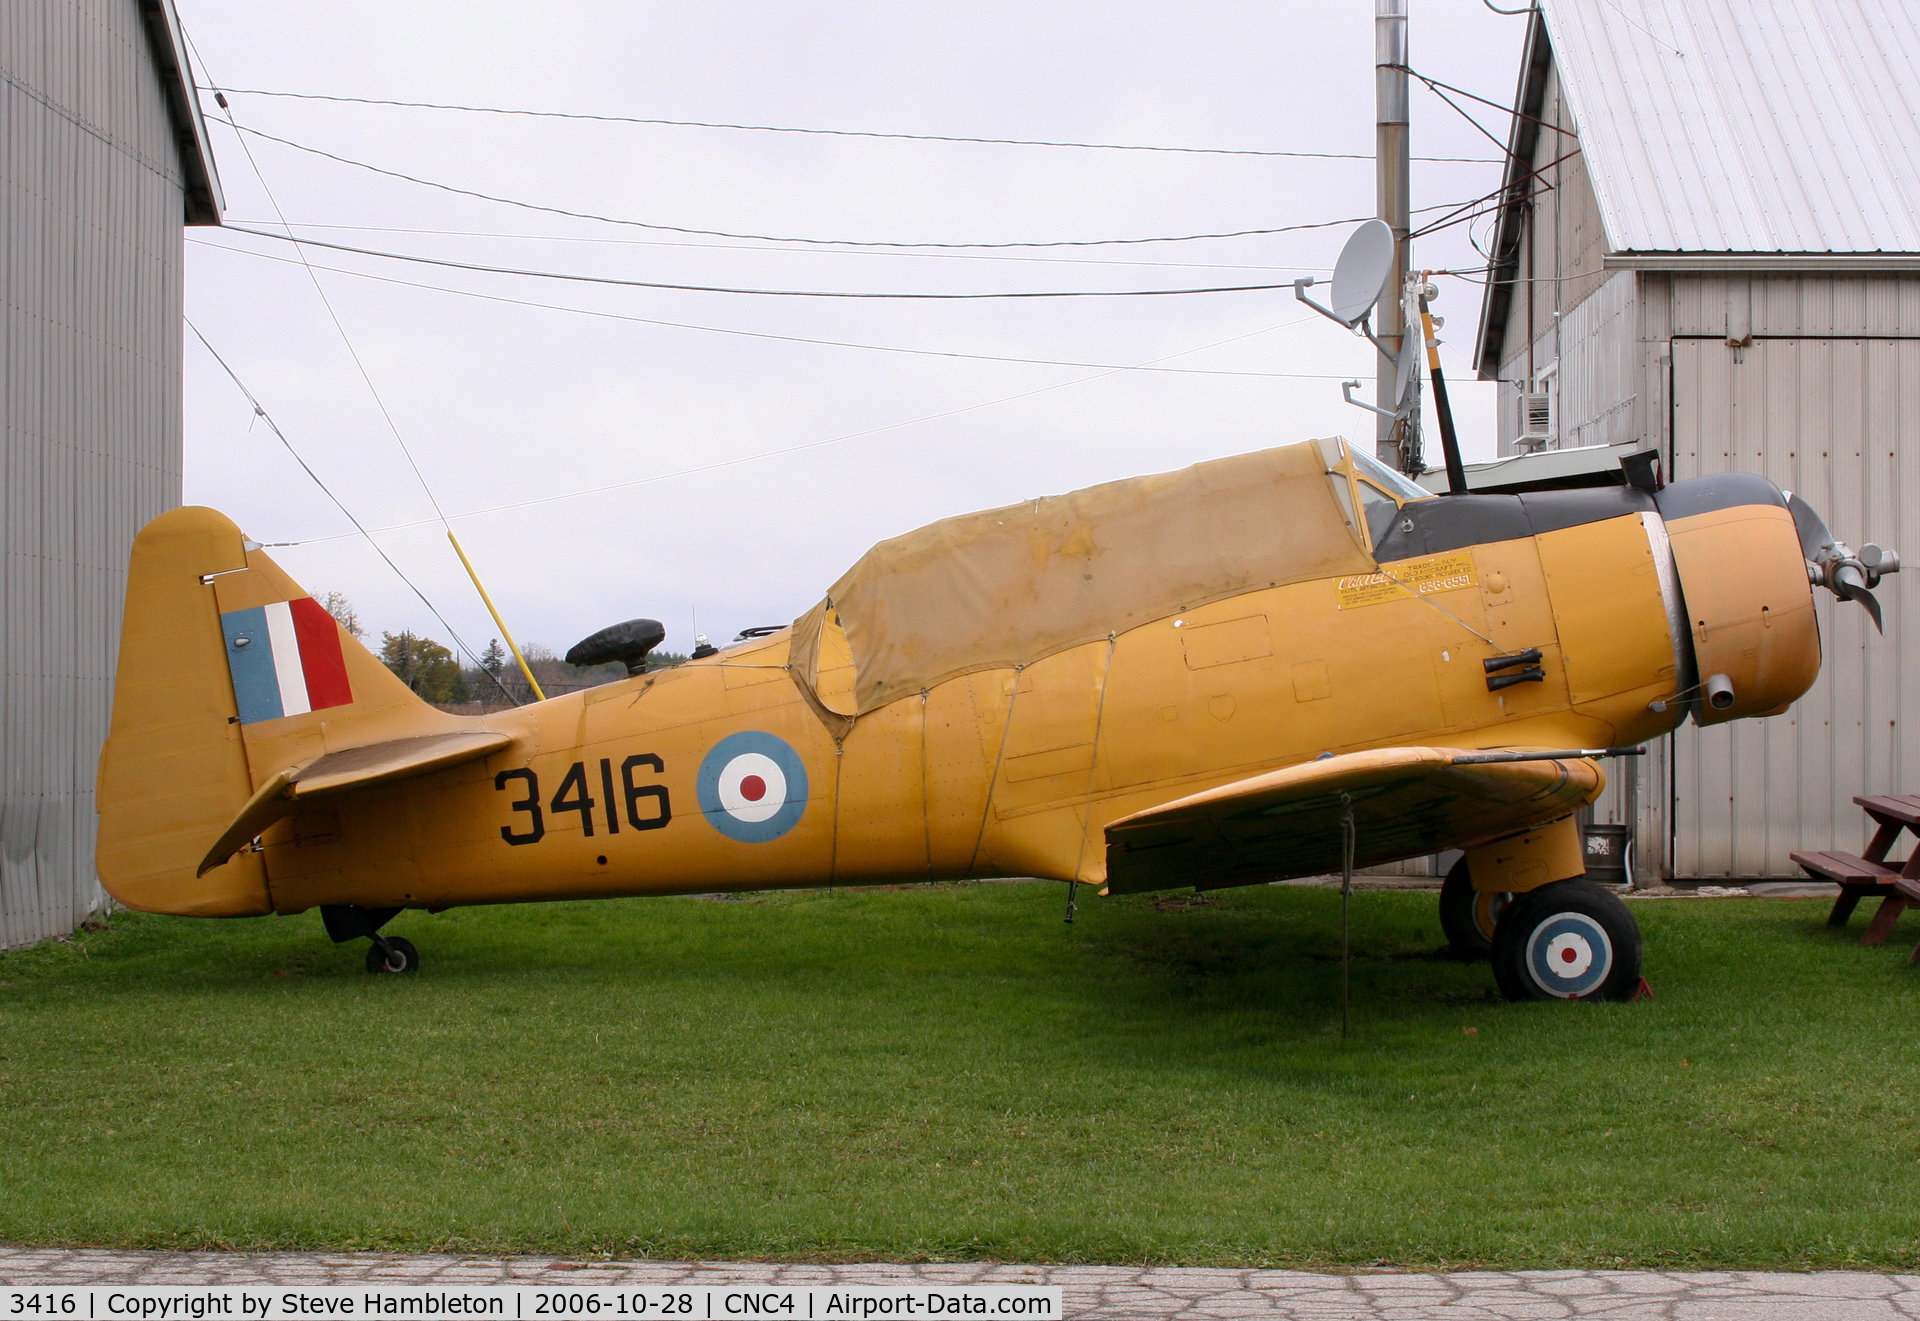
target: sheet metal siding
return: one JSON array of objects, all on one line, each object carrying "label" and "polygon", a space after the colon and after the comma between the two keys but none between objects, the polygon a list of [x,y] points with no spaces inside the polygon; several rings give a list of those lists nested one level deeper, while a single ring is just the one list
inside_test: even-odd
[{"label": "sheet metal siding", "polygon": [[[1555,448],[1563,449],[1624,443],[1644,434],[1644,423],[1636,406],[1641,392],[1636,271],[1615,272],[1588,297],[1563,314],[1535,345],[1535,364],[1542,369],[1554,364]],[[1525,378],[1524,355],[1502,369],[1499,454],[1517,453],[1520,385],[1506,382]]]},{"label": "sheet metal siding", "polygon": [[1587,157],[1613,252],[1920,252],[1920,7],[1900,0],[1772,0],[1765,4],[1727,6],[1724,0],[1542,0],[1547,28]]},{"label": "sheet metal siding", "polygon": [[0,538],[6,556],[0,599],[0,771],[0,948],[67,932],[103,901],[93,866],[95,768],[107,725],[127,553],[138,526],[181,500],[182,182],[166,107],[135,0],[11,0],[0,9],[0,374],[5,436]]},{"label": "sheet metal siding", "polygon": [[[1920,769],[1920,685],[1903,675],[1900,659],[1920,622],[1920,574],[1902,574],[1886,581],[1878,593],[1886,612],[1886,637],[1875,635],[1864,611],[1816,592],[1824,654],[1823,673],[1813,689],[1784,716],[1675,734],[1673,799],[1676,875],[1703,877],[1784,877],[1799,874],[1787,857],[1794,849],[1860,849],[1866,840],[1864,817],[1850,799],[1857,793],[1912,792]],[[1674,462],[1677,477],[1732,470],[1756,471],[1811,500],[1839,536],[1856,546],[1869,539],[1900,547],[1920,526],[1920,337],[1764,338],[1738,350],[1719,338],[1674,340]]]}]

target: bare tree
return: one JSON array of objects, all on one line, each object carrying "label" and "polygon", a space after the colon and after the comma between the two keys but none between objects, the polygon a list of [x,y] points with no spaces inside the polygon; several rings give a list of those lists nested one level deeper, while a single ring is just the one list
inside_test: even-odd
[{"label": "bare tree", "polygon": [[315,594],[315,598],[351,637],[357,640],[364,640],[364,630],[358,619],[356,611],[346,594],[338,591],[328,591],[323,594]]}]

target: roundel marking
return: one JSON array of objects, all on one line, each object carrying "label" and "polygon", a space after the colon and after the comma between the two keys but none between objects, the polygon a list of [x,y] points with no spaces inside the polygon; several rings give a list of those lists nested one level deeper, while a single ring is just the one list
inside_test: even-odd
[{"label": "roundel marking", "polygon": [[696,776],[696,793],[704,818],[723,835],[740,842],[759,843],[778,839],[799,822],[807,803],[809,783],[803,760],[786,742],[775,736],[759,731],[743,731],[724,738],[706,754]]},{"label": "roundel marking", "polygon": [[1562,912],[1539,924],[1529,936],[1526,952],[1526,966],[1535,983],[1549,994],[1561,998],[1576,998],[1595,990],[1612,971],[1614,956],[1610,941],[1602,925],[1584,913]]}]

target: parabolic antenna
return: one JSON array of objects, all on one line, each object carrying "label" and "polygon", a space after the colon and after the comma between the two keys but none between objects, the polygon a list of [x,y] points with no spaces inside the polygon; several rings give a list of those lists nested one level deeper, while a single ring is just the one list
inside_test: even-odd
[{"label": "parabolic antenna", "polygon": [[1375,218],[1364,223],[1348,239],[1336,264],[1332,279],[1332,309],[1337,319],[1352,328],[1368,315],[1379,298],[1392,265],[1394,241],[1391,227]]}]

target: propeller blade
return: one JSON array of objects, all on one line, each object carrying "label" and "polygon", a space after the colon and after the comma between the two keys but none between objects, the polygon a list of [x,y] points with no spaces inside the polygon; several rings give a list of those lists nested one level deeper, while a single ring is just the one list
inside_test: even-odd
[{"label": "propeller blade", "polygon": [[1882,611],[1871,589],[1862,563],[1854,559],[1851,550],[1836,540],[1817,511],[1799,495],[1788,493],[1788,505],[1805,558],[1818,574],[1817,581],[1842,599],[1856,602],[1866,608],[1878,631],[1884,634]]},{"label": "propeller blade", "polygon": [[1833,590],[1844,599],[1858,602],[1867,609],[1878,631],[1884,635],[1881,608],[1860,571],[1851,565],[1842,565],[1833,573]]},{"label": "propeller blade", "polygon": [[1834,545],[1835,540],[1820,514],[1798,494],[1789,494],[1788,504],[1806,560],[1818,563],[1823,557],[1821,553]]}]

